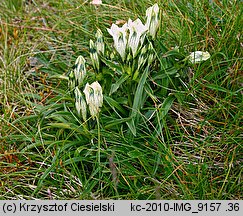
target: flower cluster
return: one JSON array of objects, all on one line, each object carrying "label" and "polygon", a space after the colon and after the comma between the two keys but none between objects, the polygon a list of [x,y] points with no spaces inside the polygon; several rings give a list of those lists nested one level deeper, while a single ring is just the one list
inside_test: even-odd
[{"label": "flower cluster", "polygon": [[160,22],[159,15],[159,9],[158,4],[155,4],[147,9],[146,12],[146,22],[145,26],[139,18],[134,21],[133,22],[130,18],[122,27],[117,26],[116,24],[112,24],[111,28],[107,29],[109,33],[113,38],[114,42],[114,47],[121,57],[124,62],[126,59],[127,50],[131,50],[133,58],[135,58],[138,53],[143,46],[144,42],[145,36],[148,35],[152,36],[152,39],[155,39],[159,26]]},{"label": "flower cluster", "polygon": [[[151,42],[150,44],[144,43],[146,35],[152,37],[150,38],[155,39],[157,31],[159,27],[159,6],[156,4],[146,10],[146,24],[143,24],[139,18],[134,21],[130,19],[122,27],[118,27],[116,24],[112,24],[111,28],[107,29],[109,33],[113,38],[115,49],[125,64],[132,60],[136,59],[136,69],[133,74],[133,79],[139,76],[139,71],[146,63],[151,64],[154,58],[154,54],[150,51],[153,49]],[[85,65],[86,61],[83,56],[79,56],[76,60],[74,70],[71,71],[69,75],[69,86],[71,90],[74,90],[75,100],[75,105],[77,112],[86,122],[87,118],[87,107],[89,108],[89,112],[92,118],[97,116],[103,103],[103,97],[102,88],[98,82],[96,81],[91,84],[87,83],[84,85],[84,83],[87,73]],[[100,73],[102,72],[102,60],[105,54],[105,45],[102,32],[99,28],[96,33],[96,41],[90,40],[90,45],[89,50],[91,62],[95,72]],[[103,1],[92,1],[92,4],[99,4]],[[85,86],[83,91],[79,90],[82,86]],[[131,69],[126,71],[132,71]]]},{"label": "flower cluster", "polygon": [[[85,63],[86,63],[85,59],[81,56],[79,56],[76,61],[74,70],[69,74],[69,85],[72,91],[74,88],[75,101],[75,105],[78,115],[82,116],[83,120],[86,121],[87,119],[87,105],[89,108],[89,112],[92,118],[95,118],[99,113],[103,103],[103,98],[102,89],[99,83],[96,81],[89,85],[89,83],[86,83],[83,93],[80,90],[80,86],[83,86],[84,80],[86,76],[86,68]],[[84,92],[84,97],[83,95]]]},{"label": "flower cluster", "polygon": [[[103,87],[110,95],[117,91],[122,85],[127,83],[129,87],[139,82],[141,71],[149,71],[149,69],[156,57],[155,52],[156,37],[160,24],[160,10],[158,4],[155,4],[146,10],[146,20],[145,24],[138,18],[134,21],[130,19],[121,26],[114,24],[107,30],[113,39],[113,45],[114,49],[105,46],[102,30],[98,29],[95,35],[96,40],[90,40],[89,49],[90,58],[94,71],[93,76],[102,83]],[[75,105],[77,112],[86,122],[87,118],[87,106],[89,109],[89,113],[93,119],[98,115],[103,104],[103,95],[102,88],[97,80],[90,84],[85,82],[87,74],[86,67],[86,61],[83,56],[79,56],[76,60],[74,69],[69,73],[69,86],[71,90],[74,90],[75,100]],[[211,57],[208,52],[195,51],[184,59],[194,64],[206,60]],[[133,105],[132,100],[136,93],[132,91],[129,94],[129,105]],[[111,69],[118,72],[117,74],[124,75],[119,78],[109,71]],[[102,1],[93,1],[93,4],[99,3]],[[101,77],[106,77],[106,80],[102,80]],[[108,70],[104,67],[104,66],[108,66]],[[79,90],[84,87],[83,91]],[[115,79],[116,83],[112,83]]]}]

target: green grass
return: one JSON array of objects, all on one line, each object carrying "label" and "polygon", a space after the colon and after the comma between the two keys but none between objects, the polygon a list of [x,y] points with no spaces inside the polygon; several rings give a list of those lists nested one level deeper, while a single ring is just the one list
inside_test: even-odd
[{"label": "green grass", "polygon": [[[156,1],[111,1],[104,1],[105,5],[94,7],[86,1],[66,0],[59,1],[55,0],[49,1],[36,0],[28,2],[11,0],[0,2],[0,199],[177,199],[242,199],[243,127],[243,87],[242,44],[243,2],[236,0],[228,1],[224,0],[213,3],[209,1],[157,1],[161,9],[162,23],[158,34],[159,42],[170,49],[177,46],[181,55],[186,56],[191,52],[197,50],[209,51],[212,56],[209,60],[200,64],[186,67],[184,75],[174,80],[167,80],[168,83],[158,82],[154,84],[161,88],[152,120],[148,121],[142,112],[136,128],[136,137],[131,134],[126,124],[119,122],[110,107],[111,102],[116,110],[117,103],[106,98],[100,118],[100,129],[96,125],[96,120],[90,122],[91,131],[85,131],[75,112],[74,101],[70,94],[66,80],[58,78],[62,75],[66,75],[73,66],[76,58],[81,54],[88,58],[89,40],[94,38],[97,27],[102,30],[107,40],[111,41],[106,29],[117,20],[140,17],[144,21],[145,10]],[[163,61],[162,53],[158,52],[160,61]],[[122,98],[117,98],[118,103],[122,104]],[[100,150],[100,162],[96,156]],[[99,141],[102,148],[97,148]],[[150,99],[148,103],[154,104]]]}]

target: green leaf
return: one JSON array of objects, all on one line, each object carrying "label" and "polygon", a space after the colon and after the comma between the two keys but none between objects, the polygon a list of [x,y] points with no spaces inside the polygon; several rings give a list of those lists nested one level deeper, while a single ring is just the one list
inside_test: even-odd
[{"label": "green leaf", "polygon": [[157,75],[153,77],[153,80],[161,79],[166,78],[169,76],[174,75],[178,72],[178,68],[174,67],[169,67],[171,68],[167,68],[161,71],[159,72],[161,73],[155,74]]},{"label": "green leaf", "polygon": [[134,136],[136,136],[136,123],[139,110],[141,109],[145,100],[144,96],[145,90],[144,92],[144,88],[149,72],[149,67],[147,67],[142,75],[140,79],[135,93],[132,110],[131,115],[130,114],[131,120],[127,123],[129,127]]},{"label": "green leaf", "polygon": [[162,104],[158,109],[157,116],[157,120],[156,125],[157,125],[156,129],[154,133],[155,133],[155,136],[159,135],[162,131],[162,130],[165,125],[165,118],[169,111],[175,99],[174,95],[169,95],[164,101]]},{"label": "green leaf", "polygon": [[137,111],[141,108],[143,104],[142,103],[143,100],[142,99],[144,91],[144,86],[147,79],[149,73],[149,69],[147,67],[146,69],[142,75],[140,79],[135,93],[133,105],[132,110],[132,116],[137,114]]},{"label": "green leaf", "polygon": [[72,129],[72,125],[69,123],[49,123],[48,125],[55,128],[70,129]]},{"label": "green leaf", "polygon": [[170,109],[175,99],[174,95],[169,95],[164,101],[160,108],[159,107],[160,118],[161,120],[164,119],[165,115],[166,116]]},{"label": "green leaf", "polygon": [[142,156],[143,154],[143,152],[138,150],[135,150],[128,152],[128,156],[130,156],[132,158],[137,158]]},{"label": "green leaf", "polygon": [[54,168],[56,167],[59,162],[59,157],[61,150],[59,149],[53,159],[52,162],[51,166],[46,169],[42,175],[38,180],[37,186],[33,192],[32,195],[35,195],[41,188],[43,184],[43,182]]},{"label": "green leaf", "polygon": [[121,113],[125,115],[126,113],[126,111],[121,107],[119,103],[110,97],[106,96],[104,96],[105,101],[106,101],[113,110],[117,113],[116,109],[120,111]]},{"label": "green leaf", "polygon": [[131,119],[127,122],[126,123],[128,126],[133,135],[136,136],[136,127],[134,121],[134,119],[132,118],[128,118]]},{"label": "green leaf", "polygon": [[130,120],[132,118],[128,117],[130,118],[123,118],[110,121],[106,123],[105,128],[106,129],[113,127],[122,123],[124,123]]},{"label": "green leaf", "polygon": [[161,85],[162,87],[160,91],[160,95],[162,98],[166,96],[167,96],[168,87],[169,85],[169,81],[170,81],[168,77],[164,77],[166,78],[161,79]]},{"label": "green leaf", "polygon": [[103,61],[106,65],[107,66],[112,70],[118,73],[118,74],[122,74],[122,67],[116,62],[111,61],[101,57],[102,63]]},{"label": "green leaf", "polygon": [[129,75],[125,74],[123,74],[117,82],[111,85],[111,87],[109,95],[110,95],[117,91],[122,83],[124,83],[129,77]]},{"label": "green leaf", "polygon": [[83,150],[87,150],[88,149],[87,146],[79,146],[75,151],[75,155],[74,153],[75,157],[79,157],[81,153]]},{"label": "green leaf", "polygon": [[175,49],[171,50],[170,50],[163,54],[163,56],[164,58],[173,56],[174,58],[183,59],[186,57],[180,53],[179,54],[179,50]]},{"label": "green leaf", "polygon": [[51,76],[50,75],[50,79],[58,79],[69,80],[69,77],[61,74],[56,74]]},{"label": "green leaf", "polygon": [[226,93],[228,93],[232,95],[237,95],[237,92],[233,92],[228,89],[222,87],[217,85],[212,84],[208,84],[205,86],[213,90],[220,91]]}]

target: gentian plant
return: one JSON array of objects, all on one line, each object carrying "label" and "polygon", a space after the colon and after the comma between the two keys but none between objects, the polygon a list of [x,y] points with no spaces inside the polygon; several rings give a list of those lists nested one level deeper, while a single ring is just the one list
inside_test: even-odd
[{"label": "gentian plant", "polygon": [[[146,18],[145,23],[139,18],[133,21],[130,17],[127,22],[120,26],[113,24],[107,30],[108,35],[113,39],[113,43],[108,43],[109,39],[105,40],[102,31],[98,28],[95,35],[96,41],[90,40],[90,47],[89,51],[90,57],[91,69],[87,72],[86,65],[86,61],[81,55],[77,58],[74,69],[69,75],[69,85],[75,96],[75,106],[78,114],[86,123],[90,119],[93,121],[99,118],[103,119],[103,128],[115,130],[120,125],[126,125],[124,128],[127,133],[133,136],[137,136],[137,126],[142,123],[155,125],[154,132],[156,136],[160,135],[162,130],[165,118],[174,100],[180,97],[175,92],[181,75],[185,72],[188,64],[193,64],[207,60],[211,55],[207,52],[196,51],[187,56],[181,55],[178,48],[171,50],[166,48],[157,35],[160,27],[160,10],[158,4],[155,4],[146,10]],[[174,89],[174,91],[168,91],[168,89]],[[101,111],[104,115],[99,115]]]}]

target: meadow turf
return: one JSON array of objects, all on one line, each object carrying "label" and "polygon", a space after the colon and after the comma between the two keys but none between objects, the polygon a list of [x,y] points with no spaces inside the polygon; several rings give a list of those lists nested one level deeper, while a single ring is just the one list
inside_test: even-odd
[{"label": "meadow turf", "polygon": [[[242,62],[243,36],[243,2],[238,0],[211,1],[207,0],[170,0],[147,1],[143,0],[125,0],[103,1],[103,5],[98,6],[90,5],[89,1],[75,0],[46,0],[18,1],[0,1],[0,199],[242,199],[243,189],[242,173],[243,169],[243,66]],[[182,57],[196,50],[208,51],[211,55],[210,60],[194,65],[183,65],[184,74],[174,79],[166,79],[168,83],[148,81],[161,89],[155,102],[159,107],[153,107],[154,115],[149,121],[141,113],[141,120],[136,126],[136,137],[129,130],[124,119],[117,119],[116,113],[111,111],[110,104],[119,107],[114,101],[105,100],[98,127],[96,120],[91,120],[92,130],[85,131],[75,111],[74,101],[65,78],[79,55],[89,58],[89,40],[94,39],[97,28],[101,29],[107,41],[112,42],[106,29],[117,21],[122,22],[128,18],[145,20],[145,12],[147,8],[157,2],[161,10],[161,23],[158,35],[160,48],[157,54],[161,65],[169,52],[177,46]],[[97,158],[98,150],[100,154],[100,162]],[[163,73],[158,65],[158,73]],[[119,104],[119,98],[114,98]]]}]

